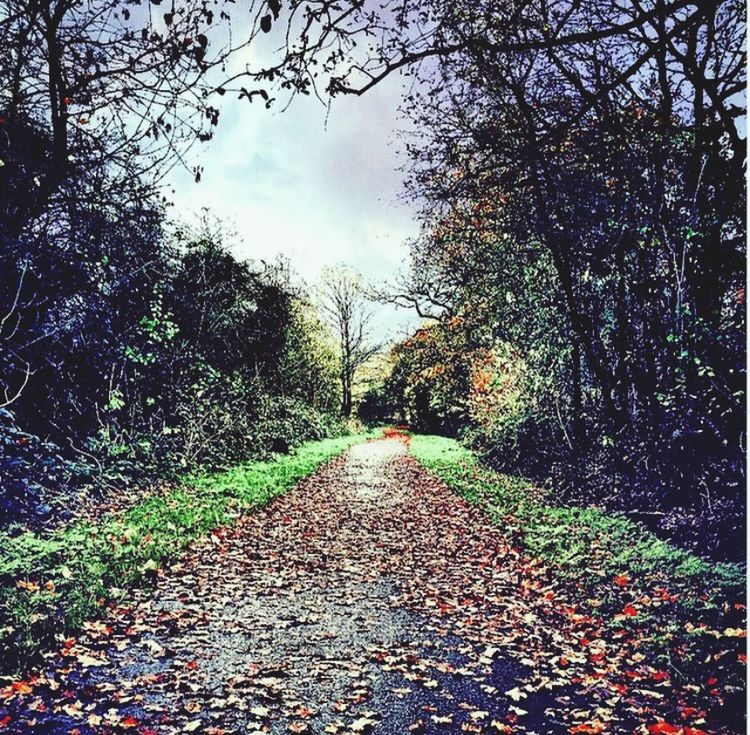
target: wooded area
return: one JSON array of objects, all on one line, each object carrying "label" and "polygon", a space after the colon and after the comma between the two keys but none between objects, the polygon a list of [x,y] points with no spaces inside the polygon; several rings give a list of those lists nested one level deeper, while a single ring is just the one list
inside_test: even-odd
[{"label": "wooded area", "polygon": [[421,133],[410,145],[410,194],[422,204],[422,235],[411,247],[411,273],[389,297],[427,316],[428,325],[394,348],[394,372],[368,410],[387,416],[395,411],[422,430],[460,434],[480,448],[493,465],[552,483],[568,502],[594,502],[656,519],[663,531],[698,550],[738,558],[744,554],[745,350],[745,273],[744,12],[739,4],[641,3],[544,3],[513,6],[479,3],[444,9],[435,33],[414,39],[395,62],[389,45],[374,78],[398,64],[429,56],[437,59],[414,70],[418,82],[404,103]]},{"label": "wooded area", "polygon": [[193,469],[284,451],[304,440],[339,433],[336,346],[304,289],[292,283],[286,263],[254,266],[237,260],[229,251],[236,238],[208,214],[201,223],[186,225],[172,217],[158,186],[171,166],[180,164],[192,143],[209,140],[218,120],[207,76],[231,54],[228,13],[196,4],[172,11],[108,1],[81,6],[75,2],[33,2],[4,2],[0,14],[3,32],[0,146],[2,193],[0,400],[2,431],[2,521],[37,524],[75,513],[81,494],[118,494],[135,481],[146,484]]},{"label": "wooded area", "polygon": [[[394,349],[395,366],[380,399],[370,395],[363,410],[376,418],[401,414],[418,428],[466,434],[499,466],[553,481],[567,497],[649,512],[688,506],[695,512],[670,517],[670,530],[726,555],[741,536],[744,472],[745,200],[743,7],[739,2],[525,3],[517,7],[484,2],[455,5],[418,0],[375,8],[314,2],[255,4],[248,19],[198,3],[167,9],[100,0],[83,8],[69,1],[8,0],[3,4],[2,227],[2,378],[6,456],[15,478],[5,512],[13,512],[13,497],[76,474],[76,468],[40,457],[51,440],[70,458],[115,476],[129,467],[234,458],[330,430],[331,421],[290,431],[261,428],[278,414],[307,424],[309,410],[350,415],[352,373],[373,351],[359,333],[347,336],[341,365],[303,295],[278,268],[253,269],[226,254],[226,237],[207,225],[196,232],[170,221],[157,183],[194,143],[211,139],[221,116],[214,100],[231,93],[240,101],[286,94],[358,95],[397,70],[412,80],[402,108],[416,128],[409,142],[409,193],[422,208],[422,235],[411,245],[411,273],[379,297],[418,308],[427,325]],[[286,45],[272,67],[225,76],[226,64],[260,35],[278,36],[286,28]],[[334,372],[344,378],[343,399],[334,398]]]}]

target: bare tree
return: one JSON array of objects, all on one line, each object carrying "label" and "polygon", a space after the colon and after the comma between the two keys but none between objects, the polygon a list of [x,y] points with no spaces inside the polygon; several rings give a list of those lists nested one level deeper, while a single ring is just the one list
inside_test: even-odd
[{"label": "bare tree", "polygon": [[354,378],[357,370],[378,352],[380,346],[372,342],[369,328],[372,317],[359,275],[342,267],[326,269],[321,278],[319,294],[323,316],[335,332],[339,340],[340,362],[340,376],[342,395],[341,414],[347,418],[352,414],[352,390]]},{"label": "bare tree", "polygon": [[[220,84],[230,63],[262,30],[253,20],[231,17],[232,0],[207,3],[202,0],[178,0],[160,8],[160,0],[142,4],[116,0],[0,0],[0,156],[6,176],[16,176],[35,192],[34,201],[19,204],[18,222],[37,215],[50,198],[69,198],[61,188],[67,181],[100,175],[91,195],[99,201],[104,185],[117,192],[136,179],[142,188],[152,187],[178,162],[186,163],[186,152],[197,141],[209,141],[220,117],[219,98],[226,92]],[[238,97],[252,100],[260,91],[237,89]],[[0,201],[10,193],[0,188]],[[201,168],[192,169],[197,179]]]}]

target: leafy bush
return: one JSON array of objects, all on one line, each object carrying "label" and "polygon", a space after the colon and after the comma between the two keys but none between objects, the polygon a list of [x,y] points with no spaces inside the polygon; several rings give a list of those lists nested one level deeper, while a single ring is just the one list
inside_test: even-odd
[{"label": "leafy bush", "polygon": [[92,462],[72,461],[61,456],[60,449],[51,442],[43,441],[37,436],[21,430],[12,413],[0,408],[0,481],[2,486],[0,490],[0,527],[16,521],[32,525],[44,521],[51,513],[61,487],[80,486],[92,472]]},{"label": "leafy bush", "polygon": [[202,467],[213,468],[290,449],[305,441],[340,434],[336,350],[330,335],[304,293],[292,285],[282,264],[255,270],[250,263],[236,259],[227,248],[231,235],[208,219],[196,228],[166,229],[160,209],[137,208],[130,212],[91,211],[81,206],[69,243],[62,231],[49,244],[31,237],[0,257],[0,304],[8,315],[0,340],[8,340],[9,350],[0,351],[0,393],[13,397],[14,420],[0,415],[0,469],[5,479],[0,497],[0,523],[25,522],[44,516],[50,497],[64,499],[73,514],[79,504],[73,496],[85,485],[106,488],[108,493],[133,482],[148,483]]}]

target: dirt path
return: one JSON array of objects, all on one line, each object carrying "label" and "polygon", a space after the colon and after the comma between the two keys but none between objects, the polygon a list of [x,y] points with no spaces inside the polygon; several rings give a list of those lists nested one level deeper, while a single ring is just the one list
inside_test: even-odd
[{"label": "dirt path", "polygon": [[668,688],[670,680],[626,650],[610,651],[606,643],[585,639],[593,622],[567,605],[547,583],[544,571],[522,557],[482,515],[417,466],[401,439],[389,438],[358,445],[270,506],[201,541],[161,577],[155,590],[130,609],[115,609],[105,621],[90,625],[78,641],[67,640],[53,674],[32,680],[7,700],[0,726],[11,732],[88,734],[109,732],[170,733],[383,733],[568,733],[631,732],[647,719],[631,696],[625,704],[619,661],[640,672],[645,704]]}]

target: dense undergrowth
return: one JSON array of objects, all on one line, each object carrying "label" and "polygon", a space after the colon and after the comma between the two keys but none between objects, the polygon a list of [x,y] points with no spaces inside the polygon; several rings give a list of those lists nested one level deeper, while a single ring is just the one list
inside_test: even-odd
[{"label": "dense undergrowth", "polygon": [[[5,327],[0,327],[0,508],[0,527],[19,522],[37,530],[77,518],[90,495],[122,493],[136,485],[174,479],[177,475],[268,456],[342,431],[336,343],[304,287],[283,264],[259,264],[236,258],[231,251],[234,236],[215,220],[201,219],[194,227],[167,223],[161,207],[145,215],[118,209],[79,213],[78,230],[51,242],[46,234],[9,244],[0,255],[0,309]],[[83,240],[79,251],[64,245]]]},{"label": "dense undergrowth", "polygon": [[244,512],[263,504],[292,487],[298,481],[353,444],[366,438],[368,434],[356,434],[307,443],[289,454],[276,456],[272,460],[247,462],[224,471],[187,476],[178,486],[164,494],[147,498],[126,511],[108,516],[98,525],[80,522],[45,537],[30,531],[17,535],[6,532],[0,533],[0,648],[3,652],[2,665],[7,670],[26,666],[52,645],[55,639],[73,630],[85,620],[93,616],[110,600],[124,596],[129,588],[149,584],[164,561],[178,553],[193,539],[219,526],[227,524]]},{"label": "dense undergrowth", "polygon": [[609,514],[592,507],[560,507],[549,492],[521,478],[501,474],[481,464],[475,454],[455,440],[436,436],[415,435],[410,442],[411,452],[420,463],[468,501],[483,508],[524,551],[541,562],[580,599],[599,614],[610,617],[612,626],[637,628],[644,632],[643,644],[652,647],[659,658],[679,672],[686,665],[699,663],[712,653],[722,635],[735,638],[744,637],[745,570],[741,564],[711,563],[665,542],[639,524],[617,514]]},{"label": "dense undergrowth", "polygon": [[175,430],[176,436],[165,436],[158,431],[130,438],[116,451],[101,446],[85,456],[74,454],[50,441],[23,430],[10,412],[0,409],[0,469],[2,476],[0,491],[0,528],[21,527],[45,534],[85,516],[91,507],[128,504],[141,489],[158,483],[173,484],[187,473],[214,471],[252,460],[265,460],[308,442],[347,434],[348,428],[339,416],[317,410],[296,399],[261,395],[256,399],[257,411],[251,414],[244,406],[229,405],[241,417],[219,437],[215,428],[193,433],[193,444],[203,444],[199,451],[186,458],[184,438]]}]

